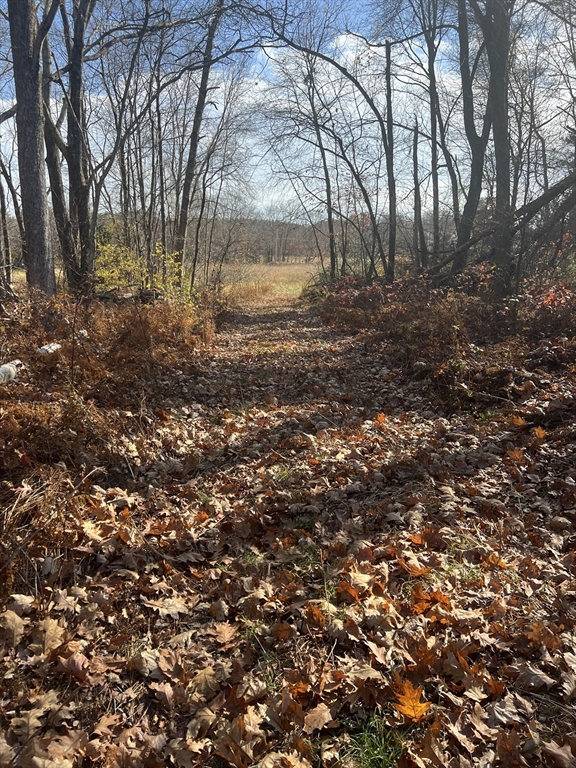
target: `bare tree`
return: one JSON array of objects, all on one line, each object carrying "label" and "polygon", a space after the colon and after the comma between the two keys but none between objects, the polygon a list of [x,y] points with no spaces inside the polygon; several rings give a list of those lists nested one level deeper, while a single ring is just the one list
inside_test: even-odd
[{"label": "bare tree", "polygon": [[53,256],[49,234],[44,157],[44,116],[42,90],[41,59],[42,46],[59,8],[59,0],[52,0],[40,24],[37,15],[35,0],[8,0],[8,11],[17,107],[16,118],[18,141],[18,159],[21,184],[22,210],[26,242],[28,284],[43,291],[48,295],[54,295],[56,288]]}]

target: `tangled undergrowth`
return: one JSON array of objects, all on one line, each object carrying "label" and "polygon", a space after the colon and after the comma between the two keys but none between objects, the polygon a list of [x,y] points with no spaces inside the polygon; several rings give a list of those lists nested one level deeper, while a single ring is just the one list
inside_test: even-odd
[{"label": "tangled undergrowth", "polygon": [[314,291],[310,299],[326,321],[348,331],[367,331],[374,342],[385,344],[405,371],[416,378],[426,379],[439,397],[453,410],[483,410],[491,401],[516,402],[526,399],[536,378],[547,377],[550,371],[576,365],[576,292],[566,285],[560,284],[538,291],[527,288],[523,294],[502,300],[490,293],[490,272],[483,266],[475,272],[463,276],[451,287],[438,287],[429,279],[421,278],[389,285],[378,282],[367,284],[353,278],[345,279],[334,286]]},{"label": "tangled undergrowth", "polygon": [[[572,766],[576,758],[576,435],[573,416],[576,387],[569,338],[500,340],[502,358],[484,353],[482,391],[468,375],[439,384],[443,359],[426,336],[419,356],[376,327],[341,333],[304,308],[267,308],[231,315],[213,338],[188,314],[166,305],[82,308],[63,302],[19,310],[3,320],[3,360],[21,358],[27,366],[16,380],[0,385],[0,671],[0,767],[210,768],[370,768]],[[53,340],[62,346],[49,356],[35,351]]]}]

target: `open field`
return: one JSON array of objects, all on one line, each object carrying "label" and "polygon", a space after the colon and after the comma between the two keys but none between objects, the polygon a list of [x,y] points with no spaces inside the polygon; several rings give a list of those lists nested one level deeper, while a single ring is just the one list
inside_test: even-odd
[{"label": "open field", "polygon": [[222,276],[225,294],[230,303],[235,306],[277,304],[279,300],[297,298],[306,284],[318,275],[321,266],[316,262],[311,263],[279,263],[257,264],[231,264],[224,267]]}]

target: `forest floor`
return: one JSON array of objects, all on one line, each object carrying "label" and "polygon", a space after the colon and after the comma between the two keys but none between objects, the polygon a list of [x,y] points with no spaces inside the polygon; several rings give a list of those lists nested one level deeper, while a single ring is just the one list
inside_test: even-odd
[{"label": "forest floor", "polygon": [[[554,372],[523,369],[517,399],[495,396],[490,410],[450,410],[425,380],[409,376],[395,352],[377,332],[345,333],[326,326],[312,310],[291,303],[236,311],[224,317],[216,334],[182,352],[130,359],[141,337],[128,326],[106,350],[97,335],[104,327],[103,315],[65,315],[63,307],[7,324],[13,332],[3,361],[20,356],[29,374],[0,388],[2,543],[0,551],[4,613],[0,614],[0,766],[151,768],[170,765],[278,768],[409,766],[576,766],[576,379],[573,366]],[[48,327],[64,356],[41,366],[32,353]],[[159,308],[145,309],[133,316],[143,326]]]}]

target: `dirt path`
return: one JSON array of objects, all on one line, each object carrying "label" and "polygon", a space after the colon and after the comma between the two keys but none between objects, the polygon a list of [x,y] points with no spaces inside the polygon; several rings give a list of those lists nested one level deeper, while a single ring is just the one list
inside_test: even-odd
[{"label": "dirt path", "polygon": [[408,380],[381,340],[370,334],[347,335],[325,327],[310,310],[292,306],[236,312],[224,321],[210,346],[198,348],[181,368],[165,370],[158,382],[162,398],[154,406],[115,411],[124,426],[117,448],[118,467],[74,485],[64,473],[53,488],[55,517],[41,520],[0,622],[2,656],[0,765],[75,765],[270,768],[335,768],[366,735],[375,732],[381,765],[390,765],[404,751],[403,766],[573,765],[569,734],[576,732],[575,698],[576,618],[573,508],[576,504],[573,431],[550,440],[515,417],[498,421],[461,414],[446,418],[428,397],[426,382]]}]

